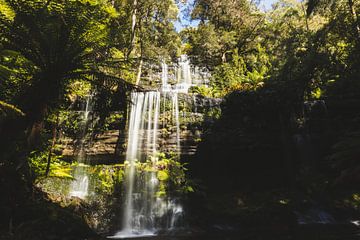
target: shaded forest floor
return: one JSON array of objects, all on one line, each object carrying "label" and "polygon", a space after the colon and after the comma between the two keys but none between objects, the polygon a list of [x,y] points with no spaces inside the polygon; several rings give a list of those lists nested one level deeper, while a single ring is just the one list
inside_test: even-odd
[{"label": "shaded forest floor", "polygon": [[[253,239],[259,240],[263,239],[326,240],[345,240],[360,239],[360,228],[349,220],[360,219],[360,214],[351,205],[350,199],[340,194],[328,198],[332,200],[317,203],[314,199],[307,199],[299,195],[292,195],[283,190],[276,191],[249,194],[223,193],[197,193],[190,197],[185,204],[187,209],[186,225],[182,228],[149,239],[163,240],[168,239],[177,240],[210,239],[227,239],[232,240]],[[56,203],[39,189],[35,189],[34,193],[21,203],[14,206],[11,221],[6,213],[11,210],[6,206],[2,205],[0,240],[24,239],[29,240],[96,240],[105,239],[109,234],[100,235],[90,228],[85,217],[85,211],[91,211],[80,199],[72,198],[71,203],[61,207],[61,202]]]}]

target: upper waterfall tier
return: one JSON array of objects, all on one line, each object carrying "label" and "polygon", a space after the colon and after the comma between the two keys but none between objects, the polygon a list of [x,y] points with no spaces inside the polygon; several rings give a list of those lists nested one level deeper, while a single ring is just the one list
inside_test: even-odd
[{"label": "upper waterfall tier", "polygon": [[161,64],[155,65],[149,65],[145,68],[147,68],[142,77],[142,85],[147,86],[153,90],[156,84],[158,90],[159,88],[161,92],[170,92],[187,93],[190,87],[195,86],[203,85],[207,85],[209,81],[210,74],[206,68],[202,68],[191,64],[190,60],[187,55],[181,55],[178,59],[176,63],[168,63],[165,59],[161,61]]}]

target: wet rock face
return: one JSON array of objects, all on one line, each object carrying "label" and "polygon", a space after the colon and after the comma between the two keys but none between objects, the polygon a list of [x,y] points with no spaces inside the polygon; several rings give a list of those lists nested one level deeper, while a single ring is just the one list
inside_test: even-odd
[{"label": "wet rock face", "polygon": [[[84,150],[85,148],[86,161],[96,164],[113,163],[115,160],[115,152],[118,142],[119,130],[110,130],[103,133],[104,134],[97,135],[94,139],[90,140],[89,139],[85,141],[85,145]],[[73,141],[69,138],[63,138],[61,141],[61,153],[64,158],[73,161],[78,157],[79,153],[79,148],[77,147],[77,143]]]},{"label": "wet rock face", "polygon": [[[179,102],[180,142],[180,152],[183,157],[195,155],[198,146],[201,141],[202,133],[214,123],[216,117],[216,113],[220,113],[220,106],[222,102],[222,99],[212,98],[208,98],[198,95],[193,95],[178,93]],[[168,120],[165,116],[164,118],[160,119],[159,126],[159,137],[158,148],[161,152],[170,153],[177,153],[177,141],[176,124]]]},{"label": "wet rock face", "polygon": [[[223,99],[211,98],[206,98],[199,95],[179,94],[179,103],[180,137],[181,154],[186,156],[195,154],[199,143],[201,142],[201,137],[204,130],[213,124],[216,114],[220,112],[220,106]],[[95,139],[85,139],[85,148],[86,161],[92,164],[109,164],[117,162],[122,162],[126,153],[124,151],[120,154],[115,154],[117,148],[126,149],[126,139],[119,139],[119,130],[110,130],[95,136]],[[168,153],[177,152],[177,142],[176,125],[170,121],[164,116],[159,122],[158,136],[160,136],[158,143],[158,149],[162,152]],[[79,154],[79,150],[77,142],[65,137],[61,141],[61,154],[70,161],[74,161]],[[127,134],[121,134],[121,137],[128,135]],[[147,151],[147,148],[142,151]]]},{"label": "wet rock face", "polygon": [[205,113],[213,108],[219,108],[223,101],[223,99],[219,98],[209,98],[196,94],[191,95],[187,94],[179,94],[179,100],[186,104],[191,110],[192,113]]}]

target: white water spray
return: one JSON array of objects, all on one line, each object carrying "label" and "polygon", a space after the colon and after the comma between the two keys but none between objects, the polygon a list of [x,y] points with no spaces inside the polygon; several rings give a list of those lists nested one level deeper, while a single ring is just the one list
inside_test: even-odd
[{"label": "white water spray", "polygon": [[156,230],[156,219],[162,217],[157,208],[155,192],[157,191],[158,181],[155,170],[141,173],[137,172],[137,165],[142,162],[145,162],[149,156],[151,160],[151,165],[155,168],[157,160],[156,156],[157,148],[158,123],[160,108],[160,92],[153,92],[133,92],[131,95],[132,105],[130,115],[127,152],[126,159],[126,168],[125,173],[126,177],[125,184],[126,188],[125,199],[125,206],[123,216],[122,230],[115,235],[114,238],[125,238],[141,236],[147,236],[155,234]]},{"label": "white water spray", "polygon": [[177,68],[177,82],[178,82],[175,86],[175,91],[181,93],[188,93],[189,88],[192,86],[191,68],[190,61],[186,55],[182,55],[179,59],[179,64],[178,62],[179,68]]},{"label": "white water spray", "polygon": [[[179,99],[179,93],[186,93],[192,84],[191,78],[190,63],[187,58],[182,57],[179,62],[179,66],[177,74],[178,78],[178,83],[173,88],[168,82],[168,65],[163,61],[161,67],[162,67],[161,82],[161,92],[156,91],[142,92],[132,92],[131,97],[132,103],[128,128],[128,143],[126,155],[125,184],[125,199],[122,223],[122,229],[113,236],[108,238],[132,238],[156,235],[159,230],[170,230],[175,228],[179,220],[183,215],[183,209],[181,205],[172,200],[167,199],[155,195],[159,189],[159,181],[157,177],[157,162],[159,122],[160,115],[164,119],[169,119],[170,122],[163,122],[162,124],[170,123],[175,128],[176,138],[176,149],[171,149],[179,155],[181,151],[180,140]],[[139,171],[138,167],[147,160],[153,170],[151,171]],[[159,105],[163,103],[163,107]],[[164,226],[164,218],[166,223]]]},{"label": "white water spray", "polygon": [[73,197],[77,197],[81,199],[84,199],[88,196],[89,180],[88,176],[86,172],[85,165],[84,166],[86,154],[84,148],[84,143],[86,135],[86,130],[89,120],[89,115],[92,109],[91,108],[92,100],[92,96],[88,96],[86,99],[85,111],[84,109],[83,113],[82,126],[82,130],[79,148],[79,152],[77,156],[77,160],[79,164],[75,169],[74,172],[74,179],[75,179],[71,184],[69,194],[69,196]]}]

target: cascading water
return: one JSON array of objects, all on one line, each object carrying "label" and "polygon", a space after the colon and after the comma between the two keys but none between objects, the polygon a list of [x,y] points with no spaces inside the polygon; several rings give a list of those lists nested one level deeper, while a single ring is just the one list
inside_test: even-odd
[{"label": "cascading water", "polygon": [[134,92],[131,96],[133,105],[131,109],[129,126],[128,143],[126,159],[127,168],[126,169],[126,198],[123,221],[122,231],[116,234],[117,237],[128,237],[140,235],[149,235],[154,234],[155,228],[155,218],[157,214],[154,206],[155,190],[157,183],[157,179],[153,172],[145,173],[143,177],[137,174],[136,166],[139,162],[143,162],[147,156],[151,157],[152,164],[156,165],[156,159],[155,155],[157,145],[158,119],[160,104],[160,92]]},{"label": "cascading water", "polygon": [[75,170],[74,176],[75,180],[72,184],[71,186],[71,190],[69,195],[73,197],[77,197],[83,199],[84,199],[87,197],[88,193],[88,189],[89,181],[88,177],[85,173],[84,169],[80,167],[77,167]]},{"label": "cascading water", "polygon": [[177,146],[176,152],[180,153],[181,148],[180,145],[180,131],[179,114],[179,107],[178,98],[178,94],[177,92],[173,92],[171,97],[172,103],[172,117],[174,124],[175,122],[176,130],[176,148]]},{"label": "cascading water", "polygon": [[69,194],[69,196],[84,199],[88,196],[89,178],[86,172],[85,165],[86,158],[86,154],[84,149],[84,145],[86,134],[86,132],[89,120],[89,115],[91,111],[92,99],[91,95],[86,98],[86,103],[85,108],[83,112],[82,125],[82,130],[80,138],[79,151],[77,156],[78,166],[75,167],[74,174],[74,180],[71,184]]},{"label": "cascading water", "polygon": [[186,55],[182,55],[179,59],[179,64],[178,62],[179,67],[177,73],[178,82],[175,86],[175,91],[178,92],[183,93],[187,93],[189,88],[192,86],[192,82],[191,71],[190,61]]},{"label": "cascading water", "polygon": [[[171,79],[177,83],[173,86],[172,87],[169,83],[169,68],[164,59],[161,63],[161,70],[162,68],[161,77],[161,92],[184,93],[188,93],[189,88],[194,85],[193,82],[192,77],[191,66],[190,61],[186,55],[182,55],[178,60],[178,64],[173,66],[172,67],[174,75],[170,75],[170,80]],[[194,74],[195,76],[199,75],[198,73],[199,71],[195,69],[194,71],[198,74]],[[171,76],[173,76],[175,75],[175,76],[174,80]]]},{"label": "cascading water", "polygon": [[[122,222],[122,230],[109,238],[129,238],[155,235],[160,230],[170,230],[175,228],[176,224],[183,214],[182,206],[175,201],[160,197],[156,193],[159,189],[159,181],[157,177],[157,173],[158,131],[160,114],[171,114],[171,124],[176,126],[176,147],[175,152],[180,153],[180,132],[179,115],[178,88],[172,89],[170,84],[168,84],[168,67],[164,61],[162,64],[162,83],[161,92],[157,91],[141,92],[133,92],[131,95],[132,106],[131,107],[128,131],[128,142],[125,165],[126,165],[125,173],[126,177],[125,184],[125,199]],[[138,167],[146,161],[152,170],[150,171],[139,171]],[[166,109],[167,101],[171,102],[171,109]],[[164,102],[164,107],[159,106]]]},{"label": "cascading water", "polygon": [[162,70],[161,81],[162,79],[161,91],[164,92],[171,91],[171,86],[168,82],[168,66],[165,61],[162,61]]}]

